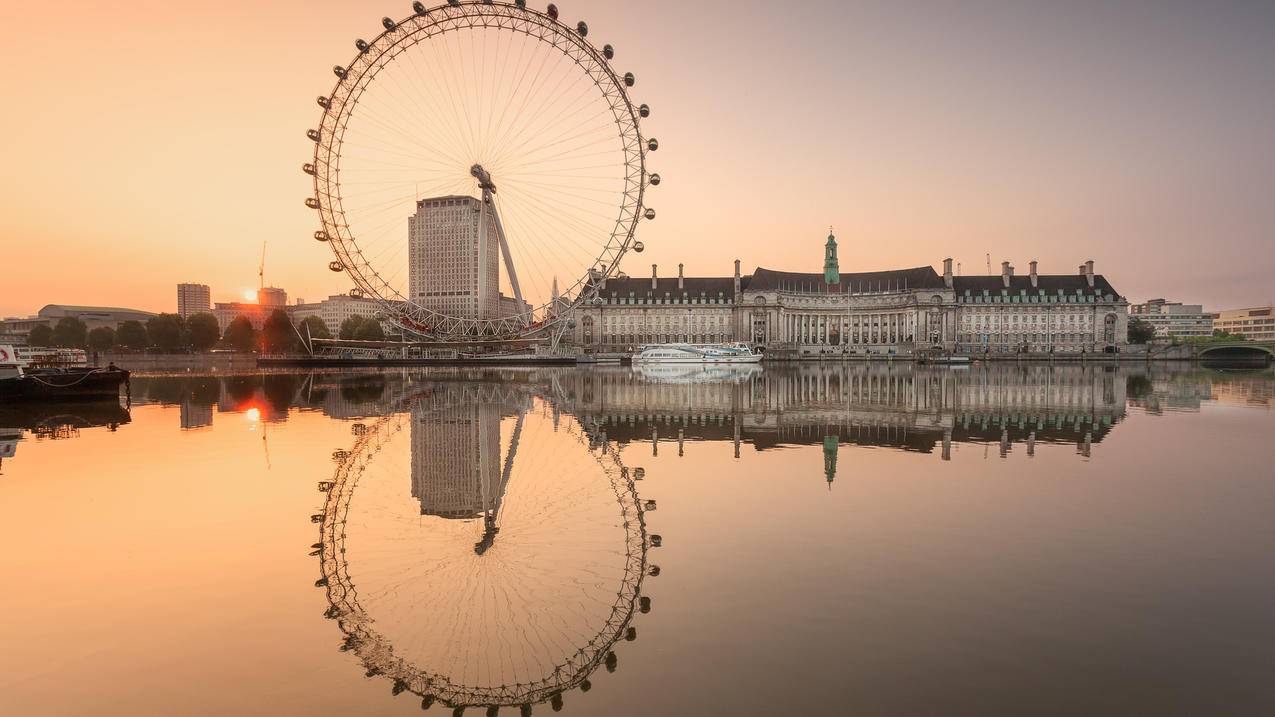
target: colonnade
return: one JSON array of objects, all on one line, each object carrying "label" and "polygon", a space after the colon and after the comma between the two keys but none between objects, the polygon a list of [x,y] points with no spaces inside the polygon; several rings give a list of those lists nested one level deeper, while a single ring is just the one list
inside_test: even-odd
[{"label": "colonnade", "polygon": [[846,346],[909,343],[914,341],[918,333],[918,314],[913,310],[903,311],[871,312],[848,314],[816,313],[785,313],[781,316],[782,342],[810,345],[823,345]]}]

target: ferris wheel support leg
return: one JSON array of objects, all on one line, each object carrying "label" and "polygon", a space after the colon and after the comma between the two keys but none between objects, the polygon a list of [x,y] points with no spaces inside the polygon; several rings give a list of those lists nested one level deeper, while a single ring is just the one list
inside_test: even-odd
[{"label": "ferris wheel support leg", "polygon": [[521,306],[523,302],[523,297],[514,264],[499,213],[494,204],[490,190],[484,189],[484,203],[490,205],[499,242],[501,252],[514,296]]}]

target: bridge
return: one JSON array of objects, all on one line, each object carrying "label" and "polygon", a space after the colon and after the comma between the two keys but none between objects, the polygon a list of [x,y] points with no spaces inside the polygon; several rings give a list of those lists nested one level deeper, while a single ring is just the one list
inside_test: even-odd
[{"label": "bridge", "polygon": [[1203,360],[1227,360],[1265,362],[1270,362],[1275,355],[1275,342],[1231,341],[1223,341],[1197,345],[1194,357]]}]

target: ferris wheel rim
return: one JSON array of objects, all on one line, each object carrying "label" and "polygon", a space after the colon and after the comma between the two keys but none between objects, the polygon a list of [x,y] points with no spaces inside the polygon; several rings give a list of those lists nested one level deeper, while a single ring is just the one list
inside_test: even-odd
[{"label": "ferris wheel rim", "polygon": [[543,331],[564,320],[566,313],[553,298],[530,306],[529,311],[495,318],[461,318],[426,308],[390,285],[364,255],[346,217],[340,179],[340,156],[354,106],[380,73],[411,48],[448,33],[479,28],[525,33],[568,57],[599,90],[618,127],[623,157],[623,187],[614,226],[596,259],[561,294],[575,302],[586,302],[598,294],[598,283],[614,275],[622,258],[635,244],[636,227],[643,216],[647,183],[646,144],[638,120],[648,112],[646,106],[636,106],[625,88],[632,85],[632,75],[619,76],[610,63],[611,46],[599,51],[581,32],[558,20],[556,12],[539,12],[523,4],[468,0],[427,8],[416,2],[416,12],[400,21],[383,18],[384,31],[369,42],[360,41],[358,52],[348,64],[333,68],[338,80],[328,96],[319,98],[323,110],[319,128],[308,133],[315,145],[313,163],[305,169],[314,176],[314,197],[306,204],[317,210],[323,229],[315,234],[329,244],[336,258],[328,268],[346,273],[353,281],[359,294],[375,300],[386,316],[410,334],[440,338],[515,338]]},{"label": "ferris wheel rim", "polygon": [[[332,455],[337,464],[332,480],[319,485],[326,494],[320,527],[320,569],[330,608],[326,616],[336,620],[346,639],[341,649],[354,651],[369,670],[393,680],[396,692],[403,689],[422,697],[438,699],[450,707],[509,706],[540,703],[580,685],[606,660],[611,648],[621,640],[637,613],[642,583],[647,571],[647,533],[644,512],[633,475],[621,462],[616,447],[604,442],[593,456],[603,468],[618,502],[625,535],[625,562],[620,588],[598,635],[577,651],[576,658],[590,652],[588,660],[569,657],[540,680],[500,686],[468,686],[411,664],[394,653],[393,641],[380,634],[359,601],[356,586],[346,561],[345,525],[351,502],[361,476],[374,455],[412,419],[410,409],[419,399],[399,404],[393,411],[359,433],[351,451],[337,451]],[[588,450],[590,443],[587,431],[576,422],[568,421],[564,430]]]}]

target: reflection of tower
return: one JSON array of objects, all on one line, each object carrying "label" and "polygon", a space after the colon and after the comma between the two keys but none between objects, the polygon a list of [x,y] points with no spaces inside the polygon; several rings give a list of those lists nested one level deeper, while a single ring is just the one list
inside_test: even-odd
[{"label": "reflection of tower", "polygon": [[473,401],[438,410],[414,409],[411,431],[412,495],[420,501],[421,514],[453,519],[478,517],[497,506],[504,492],[500,458],[500,428],[502,409],[501,404]]},{"label": "reflection of tower", "polygon": [[180,424],[182,429],[193,429],[211,425],[213,421],[213,409],[211,404],[195,403],[189,395],[183,397],[180,406]]},{"label": "reflection of tower", "polygon": [[834,481],[836,473],[836,469],[837,455],[839,440],[838,436],[832,435],[828,435],[823,438],[824,468],[825,474],[829,489]]}]

